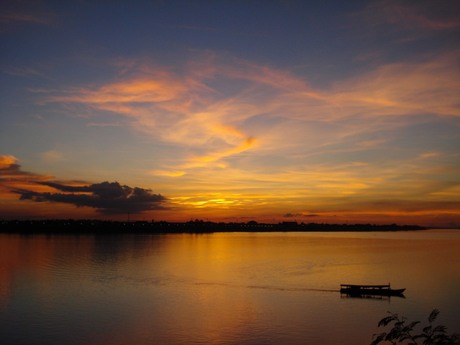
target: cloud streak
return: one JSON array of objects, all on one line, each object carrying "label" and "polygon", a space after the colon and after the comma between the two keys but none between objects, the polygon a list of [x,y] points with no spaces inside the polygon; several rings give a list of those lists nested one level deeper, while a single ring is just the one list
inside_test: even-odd
[{"label": "cloud streak", "polygon": [[369,11],[373,10],[376,13],[381,13],[382,20],[392,25],[398,25],[402,27],[414,30],[422,29],[427,30],[447,30],[460,28],[460,22],[458,15],[460,7],[457,1],[447,0],[440,3],[434,3],[428,0],[411,3],[392,0],[374,1],[369,7]]},{"label": "cloud streak", "polygon": [[[406,125],[405,117],[414,123],[416,115],[427,114],[438,117],[459,117],[460,113],[457,96],[460,92],[459,50],[417,62],[404,62],[382,65],[357,77],[335,82],[327,89],[314,89],[303,79],[288,72],[242,60],[228,58],[214,54],[203,63],[195,62],[186,64],[182,72],[174,72],[172,68],[145,63],[145,61],[118,62],[115,66],[119,71],[121,79],[94,87],[69,88],[61,92],[49,91],[46,101],[66,105],[82,105],[128,119],[132,126],[149,137],[187,149],[177,160],[183,160],[174,167],[164,166],[157,170],[181,170],[225,161],[246,151],[254,153],[281,148],[287,145],[304,146],[304,139],[296,137],[295,132],[306,133],[317,124],[334,123],[339,131],[331,132],[314,146],[365,132],[369,133]],[[289,142],[285,140],[285,128],[292,132]],[[380,119],[375,122],[364,121],[370,119]],[[233,88],[233,92],[229,93],[226,88]],[[386,120],[392,117],[399,122]]]},{"label": "cloud streak", "polygon": [[[455,199],[457,177],[445,187],[437,182],[438,172],[434,172],[430,164],[446,167],[447,158],[428,156],[424,162],[415,159],[423,152],[408,141],[404,134],[394,134],[424,123],[428,118],[437,124],[447,120],[454,123],[460,115],[460,108],[457,96],[460,92],[460,50],[412,61],[382,64],[356,76],[332,82],[328,87],[313,88],[306,79],[287,71],[215,54],[188,62],[180,70],[141,61],[119,62],[115,65],[118,76],[117,80],[90,87],[72,88],[46,93],[47,102],[62,104],[67,109],[73,105],[111,114],[103,119],[106,124],[111,117],[116,124],[122,118],[151,141],[153,149],[159,142],[174,147],[174,156],[162,157],[144,169],[146,176],[155,176],[171,197],[169,201],[180,209],[225,210],[234,214],[263,211],[267,213],[292,214],[301,213],[302,205],[312,205],[312,213],[330,215],[334,212],[351,212],[361,208],[363,213],[373,201],[402,200],[395,208],[409,200],[415,204],[420,197],[429,200],[435,213],[437,203]],[[409,158],[401,157],[409,148],[412,152]],[[392,207],[387,212],[396,213]]]}]

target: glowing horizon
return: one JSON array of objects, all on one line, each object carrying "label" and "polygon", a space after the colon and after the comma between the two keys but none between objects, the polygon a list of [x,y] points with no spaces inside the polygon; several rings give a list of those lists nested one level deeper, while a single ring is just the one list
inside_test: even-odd
[{"label": "glowing horizon", "polygon": [[81,9],[45,1],[30,7],[16,3],[6,6],[0,19],[2,44],[10,52],[1,57],[2,93],[0,151],[0,218],[96,218],[125,219],[129,212],[132,219],[183,221],[200,218],[218,221],[283,221],[345,223],[389,223],[460,227],[460,49],[453,43],[460,33],[459,6],[452,0],[438,5],[425,0],[414,5],[394,0],[363,2],[314,7],[310,2],[271,3],[264,6],[173,2],[169,4],[82,4]]}]

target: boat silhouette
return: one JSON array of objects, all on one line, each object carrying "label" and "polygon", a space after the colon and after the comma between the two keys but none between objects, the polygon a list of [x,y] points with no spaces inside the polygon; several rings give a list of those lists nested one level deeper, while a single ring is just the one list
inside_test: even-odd
[{"label": "boat silhouette", "polygon": [[392,289],[390,284],[382,285],[368,285],[346,284],[340,284],[340,293],[345,294],[352,297],[369,296],[395,296],[404,297],[405,288],[397,289]]}]

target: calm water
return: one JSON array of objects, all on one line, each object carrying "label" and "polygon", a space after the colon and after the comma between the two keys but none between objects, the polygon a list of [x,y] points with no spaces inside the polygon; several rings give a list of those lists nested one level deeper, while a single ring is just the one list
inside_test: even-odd
[{"label": "calm water", "polygon": [[[439,323],[446,325],[450,333],[460,331],[460,230],[431,230],[414,232],[368,233],[223,233],[204,235],[164,235],[82,236],[0,235],[0,344],[332,344],[357,345],[370,343],[373,333],[378,332],[377,323],[388,311],[400,313],[411,319],[424,320],[433,308],[440,309]],[[382,300],[345,298],[337,291],[341,283],[384,284],[389,282],[396,288],[406,287],[405,299],[394,297]]]}]

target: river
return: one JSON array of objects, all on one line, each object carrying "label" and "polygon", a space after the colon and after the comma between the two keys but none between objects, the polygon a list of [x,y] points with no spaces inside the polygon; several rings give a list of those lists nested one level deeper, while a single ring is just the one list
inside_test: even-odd
[{"label": "river", "polygon": [[[437,322],[448,327],[448,333],[460,332],[460,230],[424,230],[394,232],[234,233],[145,235],[36,235],[0,234],[0,344],[172,344],[233,344],[237,345],[282,344],[320,344],[349,345],[370,344],[373,334],[385,330],[377,328],[378,321],[390,311],[423,322],[434,308],[441,310]],[[339,293],[340,284],[389,284],[395,288],[406,288],[405,297],[377,298],[349,298]]]}]

